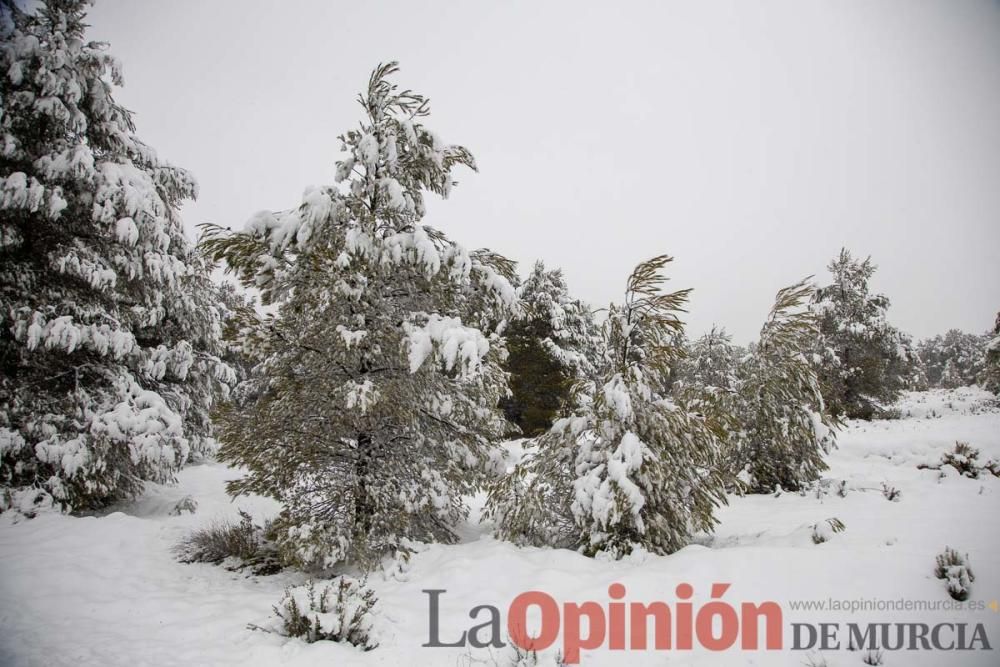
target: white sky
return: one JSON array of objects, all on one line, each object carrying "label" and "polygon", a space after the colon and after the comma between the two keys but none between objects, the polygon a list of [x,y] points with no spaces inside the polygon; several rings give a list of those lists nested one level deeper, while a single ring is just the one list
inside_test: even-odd
[{"label": "white sky", "polygon": [[469,247],[489,247],[521,262],[525,271],[536,258],[565,269],[572,292],[599,307],[618,297],[633,264],[663,251],[675,256],[673,287],[694,287],[689,324],[692,335],[720,322],[742,343],[754,338],[777,289],[811,273],[826,279],[825,266],[843,244],[880,265],[874,287],[890,296],[892,322],[920,338],[954,327],[983,332],[1000,308],[1000,1],[845,1],[715,2],[372,2],[207,0],[99,0],[90,17],[92,38],[107,40],[124,65],[126,86],[116,97],[136,114],[139,135],[169,160],[194,172],[201,186],[200,199],[183,209],[189,229],[206,220],[239,229],[254,211],[295,207],[306,185],[331,182],[338,145],[335,137],[360,119],[355,99],[376,62],[400,60],[398,83],[432,97],[430,126],[447,141],[467,145],[478,158],[480,173],[458,173],[461,184],[447,202],[432,202],[427,220]]}]

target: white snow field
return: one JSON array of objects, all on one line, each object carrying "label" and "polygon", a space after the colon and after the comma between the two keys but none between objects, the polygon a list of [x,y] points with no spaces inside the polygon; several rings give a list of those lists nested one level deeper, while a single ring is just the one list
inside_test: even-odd
[{"label": "white snow field", "polygon": [[[778,601],[783,609],[782,650],[682,650],[583,650],[582,665],[864,665],[865,651],[848,651],[845,630],[838,631],[839,650],[792,650],[791,623],[970,623],[982,623],[993,650],[952,651],[914,650],[885,651],[881,663],[888,666],[1000,665],[1000,612],[991,609],[936,611],[802,611],[790,607],[795,600],[879,600],[949,601],[944,582],[934,577],[935,556],[949,546],[967,554],[975,576],[970,601],[982,604],[1000,597],[1000,479],[989,474],[973,479],[916,467],[921,462],[935,462],[960,439],[982,450],[981,460],[1000,457],[1000,414],[987,393],[970,388],[907,394],[901,404],[903,420],[850,424],[839,434],[839,448],[828,456],[829,494],[733,497],[718,513],[721,522],[714,534],[666,558],[641,553],[619,562],[597,561],[570,551],[518,547],[492,538],[490,525],[478,521],[479,496],[460,545],[429,545],[415,555],[402,576],[371,575],[368,584],[377,591],[380,647],[369,652],[327,642],[312,644],[246,628],[248,623],[266,623],[286,586],[306,580],[301,574],[252,577],[214,565],[177,563],[170,550],[189,530],[246,509],[259,518],[277,512],[276,504],[261,498],[228,500],[222,484],[240,473],[214,463],[183,469],[175,487],[152,486],[143,497],[103,517],[70,517],[48,512],[28,521],[0,516],[0,665],[256,666],[295,665],[511,665],[510,649],[427,648],[429,616],[427,589],[447,589],[440,597],[440,640],[450,642],[487,617],[468,618],[473,606],[491,604],[501,609],[505,634],[507,606],[518,593],[540,589],[561,603],[594,600],[606,608],[610,583],[625,584],[625,602],[676,602],[675,587],[684,582],[693,585],[695,610],[709,601],[712,583],[731,583],[722,599],[739,609],[742,602]],[[835,516],[847,527],[819,545],[812,542],[813,526]],[[173,516],[169,511],[188,494],[198,502],[198,513]],[[883,482],[902,492],[895,503],[883,496]],[[956,634],[946,627],[941,640],[950,643]],[[847,495],[836,493],[844,480]]]}]

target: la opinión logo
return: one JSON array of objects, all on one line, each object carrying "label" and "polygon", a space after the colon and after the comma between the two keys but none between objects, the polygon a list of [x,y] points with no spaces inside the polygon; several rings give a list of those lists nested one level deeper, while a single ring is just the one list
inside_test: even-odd
[{"label": "la opini\u00f3n logo", "polygon": [[[508,607],[506,629],[511,642],[522,649],[540,651],[552,647],[561,635],[563,660],[567,664],[579,664],[580,651],[607,647],[612,650],[646,650],[651,647],[658,650],[691,650],[697,645],[715,651],[727,650],[738,642],[743,650],[782,649],[782,608],[777,602],[743,603],[737,608],[721,599],[731,585],[727,583],[712,584],[711,600],[695,609],[692,599],[694,587],[683,582],[675,588],[677,600],[672,606],[664,601],[642,602],[625,602],[626,588],[620,582],[608,586],[608,601],[604,603],[593,601],[559,603],[550,595],[542,591],[527,591],[516,596]],[[453,641],[442,641],[440,633],[440,597],[448,591],[441,589],[424,589],[429,599],[429,638],[424,647],[505,647],[501,632],[502,626],[500,609],[492,605],[478,605],[469,611],[470,619],[483,621],[464,631]],[[540,616],[537,632],[529,633],[528,614],[533,608]],[[648,633],[651,620],[654,632]]]},{"label": "la opini\u00f3n logo", "polygon": [[[619,582],[608,586],[608,601],[559,602],[544,591],[532,590],[516,595],[507,608],[505,625],[499,607],[487,604],[477,605],[467,612],[474,625],[447,640],[442,639],[440,623],[441,598],[448,592],[444,589],[424,589],[429,605],[428,640],[423,647],[505,648],[503,628],[511,643],[524,650],[543,651],[555,645],[561,637],[561,651],[564,664],[579,664],[581,650],[686,650],[701,648],[713,651],[738,650],[779,650],[784,648],[783,607],[775,601],[731,603],[722,599],[732,584],[713,583],[709,600],[701,605],[693,601],[694,587],[686,582],[675,586],[676,601],[671,604],[665,601],[637,602],[626,601],[626,587]],[[934,625],[915,623],[886,623],[848,624],[842,628],[839,623],[791,623],[793,641],[790,650],[839,649],[838,635],[845,632],[852,647],[891,650],[992,650],[983,623],[941,623]]]}]

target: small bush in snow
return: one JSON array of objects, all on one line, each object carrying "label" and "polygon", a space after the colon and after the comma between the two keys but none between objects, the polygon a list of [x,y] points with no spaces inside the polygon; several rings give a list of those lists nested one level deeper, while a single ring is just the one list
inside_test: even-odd
[{"label": "small bush in snow", "polygon": [[566,667],[560,655],[554,654],[544,654],[540,656],[537,651],[533,650],[523,649],[511,643],[512,652],[507,662],[499,663],[505,666],[516,667]]},{"label": "small bush in snow", "polygon": [[963,556],[953,549],[947,547],[936,559],[935,577],[946,580],[948,591],[952,598],[959,601],[967,600],[971,592],[971,583],[976,580],[969,564],[967,555]]},{"label": "small bush in snow", "polygon": [[953,451],[945,453],[942,458],[942,465],[950,465],[956,469],[962,475],[973,479],[977,478],[982,467],[977,460],[981,451],[964,442],[956,442],[955,446]]},{"label": "small bush in snow", "polygon": [[834,534],[842,532],[846,529],[846,526],[839,518],[833,517],[813,525],[812,540],[815,544],[820,544],[829,541]]},{"label": "small bush in snow", "polygon": [[287,636],[301,638],[310,643],[323,640],[351,644],[367,651],[377,647],[378,643],[373,636],[373,609],[377,601],[373,591],[360,582],[347,577],[339,577],[334,583],[328,584],[318,591],[315,582],[286,590],[284,598],[273,608],[281,623],[278,632]]},{"label": "small bush in snow", "polygon": [[188,495],[181,499],[173,508],[169,514],[179,516],[185,511],[194,514],[197,509],[198,503],[192,496]]},{"label": "small bush in snow", "polygon": [[892,502],[898,502],[901,498],[901,491],[895,487],[889,485],[883,482],[882,487],[882,492],[884,497],[888,500]]},{"label": "small bush in snow", "polygon": [[267,522],[262,526],[255,524],[248,513],[240,511],[241,522],[221,521],[193,532],[178,545],[175,550],[180,560],[185,563],[198,562],[217,564],[229,558],[234,558],[253,568],[254,574],[271,574],[281,569],[275,545],[268,537],[271,522]]},{"label": "small bush in snow", "polygon": [[881,650],[869,649],[871,650],[866,651],[862,658],[862,662],[867,665],[878,666],[883,664],[884,654]]},{"label": "small bush in snow", "polygon": [[939,470],[944,466],[951,466],[962,476],[977,480],[985,471],[995,476],[1000,476],[1000,462],[993,460],[989,460],[985,463],[979,462],[980,450],[965,442],[957,441],[953,450],[944,453],[939,463],[935,465],[921,464],[917,468]]},{"label": "small bush in snow", "polygon": [[826,657],[820,654],[811,654],[806,657],[806,660],[803,664],[807,667],[829,667]]},{"label": "small bush in snow", "polygon": [[515,644],[508,638],[508,648],[498,656],[493,656],[492,651],[488,657],[475,657],[470,653],[465,654],[459,661],[460,667],[475,667],[481,665],[487,667],[567,667],[560,653],[546,653],[540,654],[534,649],[523,649]]},{"label": "small bush in snow", "polygon": [[21,489],[4,488],[0,497],[0,512],[11,510],[28,519],[35,518],[39,512],[56,510],[57,502],[48,492],[43,489],[29,487]]}]

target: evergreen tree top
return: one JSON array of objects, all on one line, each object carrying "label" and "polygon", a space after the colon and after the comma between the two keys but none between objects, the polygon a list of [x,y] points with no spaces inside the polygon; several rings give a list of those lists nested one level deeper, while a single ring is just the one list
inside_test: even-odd
[{"label": "evergreen tree top", "polygon": [[662,285],[668,280],[662,271],[674,259],[666,254],[639,263],[627,280],[624,302],[620,305],[611,304],[606,325],[609,329],[608,346],[613,367],[624,375],[649,373],[650,377],[668,378],[671,365],[683,356],[683,347],[677,342],[685,327],[678,314],[683,313],[691,288],[670,292],[662,292]]},{"label": "evergreen tree top", "polygon": [[224,260],[244,284],[261,289],[263,304],[281,302],[310,271],[346,277],[335,289],[343,296],[359,297],[358,283],[350,278],[366,265],[389,273],[405,266],[429,279],[448,279],[459,283],[472,279],[499,307],[515,308],[514,263],[488,250],[469,252],[423,221],[425,190],[446,198],[456,183],[451,174],[456,165],[476,169],[472,154],[463,146],[447,144],[420,122],[429,112],[428,99],[410,90],[400,90],[389,78],[398,72],[397,62],[378,66],[371,75],[366,91],[357,98],[365,113],[358,127],[340,136],[344,157],[337,161],[335,184],[307,189],[299,207],[278,213],[263,211],[252,217],[241,234],[211,225],[206,226],[202,245],[216,260]]}]

